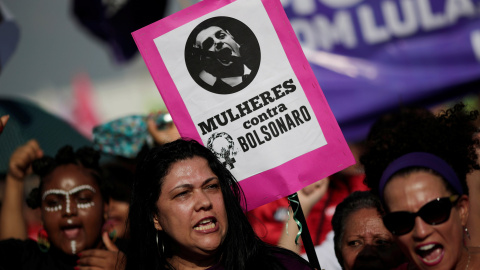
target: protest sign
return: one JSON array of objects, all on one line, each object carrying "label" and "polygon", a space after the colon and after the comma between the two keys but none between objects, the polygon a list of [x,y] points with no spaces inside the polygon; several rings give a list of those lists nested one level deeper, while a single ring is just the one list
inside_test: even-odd
[{"label": "protest sign", "polygon": [[332,114],[319,85],[302,51],[280,2],[276,0],[205,0],[132,33],[140,52],[181,135],[199,141],[212,150],[237,179],[245,192],[250,209],[291,194],[312,183],[354,164],[354,159]]},{"label": "protest sign", "polygon": [[370,126],[381,114],[406,105],[432,105],[479,89],[480,79],[480,0],[286,0],[282,2],[287,15],[336,118],[347,141],[359,141],[365,139]]}]

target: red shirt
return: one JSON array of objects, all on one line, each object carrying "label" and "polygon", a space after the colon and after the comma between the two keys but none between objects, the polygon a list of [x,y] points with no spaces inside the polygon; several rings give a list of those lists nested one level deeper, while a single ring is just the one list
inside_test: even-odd
[{"label": "red shirt", "polygon": [[[324,241],[328,232],[332,230],[331,221],[337,205],[353,191],[369,189],[363,184],[364,174],[348,176],[344,174],[337,173],[331,176],[328,191],[314,206],[306,219],[308,228],[314,245],[319,245]],[[281,235],[285,227],[285,223],[288,218],[288,199],[283,198],[259,207],[248,212],[248,218],[258,236],[264,241],[273,245],[277,245]],[[303,245],[302,252],[304,252]]]}]

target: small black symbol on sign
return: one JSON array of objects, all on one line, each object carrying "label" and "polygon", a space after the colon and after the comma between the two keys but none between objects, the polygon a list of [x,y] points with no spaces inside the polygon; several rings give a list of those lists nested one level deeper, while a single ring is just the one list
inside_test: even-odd
[{"label": "small black symbol on sign", "polygon": [[234,142],[231,136],[224,132],[219,132],[217,133],[213,133],[211,137],[208,140],[207,144],[207,148],[212,151],[224,166],[228,169],[233,169],[234,167],[233,163],[237,162],[234,157],[237,155],[237,151],[235,151]]}]

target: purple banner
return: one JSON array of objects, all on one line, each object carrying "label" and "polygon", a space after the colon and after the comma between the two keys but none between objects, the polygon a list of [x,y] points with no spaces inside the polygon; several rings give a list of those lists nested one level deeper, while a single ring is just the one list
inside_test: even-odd
[{"label": "purple banner", "polygon": [[480,0],[284,0],[282,3],[286,12],[330,106],[348,142],[364,139],[370,125],[378,115],[398,107],[410,104],[427,104],[467,92],[480,85],[470,83],[480,81]]}]

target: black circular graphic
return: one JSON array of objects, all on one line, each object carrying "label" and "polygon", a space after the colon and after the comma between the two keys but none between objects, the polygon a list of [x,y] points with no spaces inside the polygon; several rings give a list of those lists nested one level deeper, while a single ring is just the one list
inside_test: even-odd
[{"label": "black circular graphic", "polygon": [[190,34],[187,40],[185,48],[185,56],[186,66],[190,74],[197,84],[203,88],[213,93],[220,94],[231,94],[239,91],[243,89],[251,83],[257,74],[260,64],[261,56],[260,47],[257,38],[247,25],[236,19],[222,16],[210,18],[202,22],[195,27]]}]

